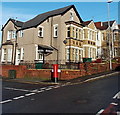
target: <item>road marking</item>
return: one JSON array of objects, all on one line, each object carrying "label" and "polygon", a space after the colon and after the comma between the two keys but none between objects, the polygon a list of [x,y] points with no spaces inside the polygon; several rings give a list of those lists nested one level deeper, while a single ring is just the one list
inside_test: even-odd
[{"label": "road marking", "polygon": [[116,103],[110,103],[113,105],[119,105]]},{"label": "road marking", "polygon": [[104,110],[105,109],[101,109],[96,115],[100,115]]},{"label": "road marking", "polygon": [[37,93],[28,93],[30,94],[25,94],[25,96],[28,96],[36,94]]},{"label": "road marking", "polygon": [[63,87],[67,85],[65,84],[64,84],[60,86],[62,86]]},{"label": "road marking", "polygon": [[1,101],[0,104],[4,104],[5,103],[13,101],[10,99],[9,100]]},{"label": "road marking", "polygon": [[120,111],[117,111],[117,115],[120,115]]},{"label": "road marking", "polygon": [[44,88],[39,88],[42,90],[46,89],[46,87],[42,87]]},{"label": "road marking", "polygon": [[54,86],[54,88],[59,88],[61,86]]},{"label": "road marking", "polygon": [[120,90],[113,98],[113,99],[117,99],[115,98],[120,99]]},{"label": "road marking", "polygon": [[12,88],[8,87],[4,87],[4,89],[13,90],[22,91],[27,92],[31,92],[31,90],[22,89]]},{"label": "road marking", "polygon": [[15,100],[20,99],[26,97],[24,96],[21,96],[13,98]]},{"label": "road marking", "polygon": [[46,88],[48,89],[44,89],[47,90],[51,90],[53,88]]},{"label": "road marking", "polygon": [[40,90],[40,91],[37,92],[39,93],[44,92],[44,90]]}]

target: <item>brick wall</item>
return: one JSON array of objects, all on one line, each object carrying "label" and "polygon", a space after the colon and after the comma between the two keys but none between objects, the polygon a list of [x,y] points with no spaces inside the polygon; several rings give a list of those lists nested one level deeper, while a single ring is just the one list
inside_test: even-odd
[{"label": "brick wall", "polygon": [[[109,64],[97,63],[83,63],[78,66],[80,66],[80,70],[69,70],[71,69],[65,70],[61,70],[61,73],[59,73],[59,79],[63,80],[67,80],[75,78],[80,77],[87,75],[90,75],[106,71],[109,71]],[[0,75],[4,77],[8,77],[8,71],[11,70],[16,70],[16,78],[32,77],[43,78],[51,79],[51,70],[49,69],[42,69],[38,70],[34,69],[27,69],[26,66],[21,65],[17,66],[11,65],[2,65],[4,66],[0,66]],[[113,63],[112,65],[114,70],[117,66],[120,66],[120,62],[119,64]]]},{"label": "brick wall", "polygon": [[1,69],[0,74],[0,75],[4,77],[8,77],[8,74],[9,70],[16,70],[16,77],[19,78],[23,78],[25,74],[27,69],[26,70],[26,66],[18,65],[20,66],[8,65],[2,65],[4,66],[0,66],[0,71]]}]

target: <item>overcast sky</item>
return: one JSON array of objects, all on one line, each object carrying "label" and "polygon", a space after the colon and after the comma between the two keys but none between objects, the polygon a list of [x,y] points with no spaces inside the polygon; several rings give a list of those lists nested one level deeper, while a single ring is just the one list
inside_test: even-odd
[{"label": "overcast sky", "polygon": [[[76,8],[78,12],[83,20],[84,21],[91,20],[92,18],[95,22],[100,21],[106,21],[108,20],[107,13],[108,15],[107,8],[107,3],[105,2],[4,2],[0,3],[2,14],[0,21],[1,21],[0,23],[4,25],[9,18],[13,18],[16,19],[16,18],[21,21],[26,21],[34,17],[39,14],[49,11],[64,7],[70,5],[75,5]],[[112,2],[110,5],[110,20],[114,20],[118,21],[118,2]]]}]

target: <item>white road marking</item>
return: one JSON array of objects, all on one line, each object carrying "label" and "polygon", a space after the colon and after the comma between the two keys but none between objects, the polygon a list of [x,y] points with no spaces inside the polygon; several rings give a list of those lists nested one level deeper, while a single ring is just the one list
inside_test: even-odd
[{"label": "white road marking", "polygon": [[4,104],[5,103],[13,101],[10,99],[9,100],[1,101],[0,104]]},{"label": "white road marking", "polygon": [[15,100],[20,99],[26,97],[24,96],[21,96],[13,98]]},{"label": "white road marking", "polygon": [[25,96],[28,96],[36,94],[34,93],[28,93],[30,94],[25,94]]},{"label": "white road marking", "polygon": [[31,92],[31,90],[21,89],[12,88],[8,87],[4,87],[4,89],[13,90],[22,91],[27,92]]},{"label": "white road marking", "polygon": [[116,103],[110,103],[113,105],[119,105]]},{"label": "white road marking", "polygon": [[120,112],[118,111],[117,110],[117,115],[120,115]]},{"label": "white road marking", "polygon": [[40,90],[40,91],[37,92],[39,93],[44,92],[44,90]]},{"label": "white road marking", "polygon": [[104,110],[105,109],[101,109],[96,115],[100,115]]},{"label": "white road marking", "polygon": [[44,88],[39,88],[42,90],[46,89],[46,87],[42,87]]},{"label": "white road marking", "polygon": [[48,89],[44,89],[47,90],[51,90],[53,88],[46,88]]},{"label": "white road marking", "polygon": [[62,86],[63,87],[67,85],[65,84],[64,84],[60,86]]},{"label": "white road marking", "polygon": [[59,88],[61,86],[54,86],[54,88]]},{"label": "white road marking", "polygon": [[113,99],[117,99],[115,98],[120,99],[120,90],[113,98]]}]

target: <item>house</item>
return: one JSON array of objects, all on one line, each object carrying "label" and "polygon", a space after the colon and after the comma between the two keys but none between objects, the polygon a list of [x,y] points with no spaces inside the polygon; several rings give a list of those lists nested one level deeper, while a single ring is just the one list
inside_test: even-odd
[{"label": "house", "polygon": [[[98,36],[101,40],[101,54],[100,54],[103,59],[109,59],[109,54],[110,56],[109,52],[110,50],[108,49],[111,49],[111,56],[112,58],[120,56],[119,54],[118,56],[118,52],[117,54],[119,47],[118,49],[118,45],[116,47],[116,44],[118,44],[118,39],[119,39],[118,34],[118,31],[116,36],[115,34],[115,31],[113,31],[118,29],[118,25],[116,21],[114,20],[112,21],[110,21],[110,28],[109,30],[108,22],[95,22],[96,28],[97,28],[99,32],[100,32],[102,33]],[[111,45],[108,44],[110,43]]]},{"label": "house", "polygon": [[84,28],[83,26],[84,32],[84,41],[83,39],[84,44],[83,42],[84,56],[86,58],[92,58],[94,61],[97,57],[97,29],[95,25],[93,20],[89,20],[91,21],[87,21],[83,23],[85,26]]},{"label": "house", "polygon": [[[90,59],[94,60],[97,58],[102,58],[107,59],[109,56],[109,42],[108,35],[109,31],[108,22],[94,22],[93,20],[85,21],[82,20],[74,5],[70,5],[63,8],[58,9],[40,14],[33,18],[25,22],[23,22],[13,19],[9,19],[2,29],[2,34],[1,55],[1,63],[4,64],[11,64],[18,65],[22,63],[53,63],[51,64],[57,63],[61,64],[70,63],[75,63],[82,62],[84,57],[85,58],[92,58]],[[118,51],[120,46],[118,41],[119,37],[119,31],[115,31],[119,29],[116,21],[114,20],[115,21],[110,21],[110,28],[111,26],[110,35],[112,37],[109,37],[111,41],[112,46],[111,48],[113,52],[111,57],[115,57],[120,56]]]},{"label": "house", "polygon": [[38,63],[39,62],[43,63],[55,61],[54,63],[58,63],[58,60],[60,63],[64,63],[68,61],[76,61],[74,60],[80,61],[81,58],[82,60],[83,54],[83,50],[82,46],[83,42],[83,35],[80,33],[83,33],[83,29],[84,25],[83,26],[83,21],[81,18],[74,5],[71,5],[66,7],[51,11],[41,14],[38,15],[32,19],[26,22],[23,22],[12,19],[9,19],[2,29],[2,36],[3,34],[2,41],[2,53],[1,62],[4,64],[13,64],[18,65],[22,62]]}]

